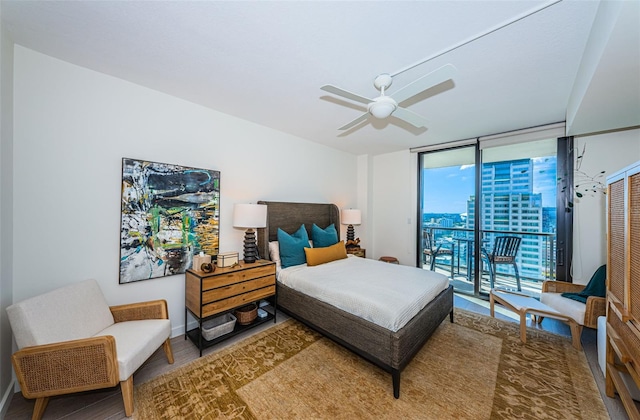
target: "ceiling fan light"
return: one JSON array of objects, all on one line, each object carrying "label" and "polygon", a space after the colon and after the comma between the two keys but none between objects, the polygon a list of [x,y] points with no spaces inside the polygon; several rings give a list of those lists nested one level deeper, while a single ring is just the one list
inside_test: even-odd
[{"label": "ceiling fan light", "polygon": [[370,114],[379,119],[383,119],[388,117],[394,112],[397,107],[396,103],[390,98],[384,96],[375,99],[378,99],[368,105],[368,110]]}]

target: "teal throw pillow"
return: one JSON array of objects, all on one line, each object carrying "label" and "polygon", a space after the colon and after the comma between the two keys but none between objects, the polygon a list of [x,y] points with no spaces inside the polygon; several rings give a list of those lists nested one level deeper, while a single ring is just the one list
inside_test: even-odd
[{"label": "teal throw pillow", "polygon": [[282,268],[298,265],[306,263],[306,258],[304,250],[305,247],[310,247],[308,235],[304,225],[302,225],[296,232],[291,235],[279,228],[278,227],[277,236],[279,244],[281,264]]},{"label": "teal throw pillow", "polygon": [[338,238],[337,231],[333,223],[323,230],[314,223],[311,230],[311,234],[314,248],[321,248],[331,246],[338,242]]}]

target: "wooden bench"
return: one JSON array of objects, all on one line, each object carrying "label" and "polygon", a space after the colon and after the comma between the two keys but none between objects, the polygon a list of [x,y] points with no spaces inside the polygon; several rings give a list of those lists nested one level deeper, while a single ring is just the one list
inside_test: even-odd
[{"label": "wooden bench", "polygon": [[520,337],[522,342],[526,344],[526,315],[530,313],[535,321],[535,316],[539,316],[557,319],[570,325],[573,346],[580,351],[581,347],[580,338],[583,327],[570,317],[563,314],[531,297],[520,293],[509,291],[492,289],[490,293],[490,315],[494,318],[494,308],[495,302],[501,303],[504,307],[520,315]]}]

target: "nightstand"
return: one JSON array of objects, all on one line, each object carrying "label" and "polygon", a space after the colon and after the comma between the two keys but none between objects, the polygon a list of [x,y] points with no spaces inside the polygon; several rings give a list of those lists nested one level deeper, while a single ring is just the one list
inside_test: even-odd
[{"label": "nightstand", "polygon": [[354,255],[359,257],[366,258],[366,249],[362,248],[346,248],[347,253],[350,254]]},{"label": "nightstand", "polygon": [[[267,298],[276,295],[275,276],[275,263],[265,260],[259,260],[254,263],[241,263],[235,266],[222,268],[218,267],[211,273],[188,269],[185,276],[185,337],[190,339],[198,346],[201,356],[203,348],[210,346],[250,328],[271,320],[275,321],[276,313],[275,298],[272,312],[267,312],[266,316],[262,318],[258,317],[255,321],[248,325],[235,324],[234,330],[212,340],[206,340],[202,335],[202,326],[203,322],[232,311],[249,303],[262,301]],[[199,324],[197,328],[187,331],[187,312],[193,316]]]}]

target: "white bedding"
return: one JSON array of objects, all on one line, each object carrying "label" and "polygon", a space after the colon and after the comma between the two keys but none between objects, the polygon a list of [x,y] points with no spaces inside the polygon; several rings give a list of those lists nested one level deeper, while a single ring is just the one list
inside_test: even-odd
[{"label": "white bedding", "polygon": [[448,278],[441,274],[413,267],[391,264],[349,255],[348,258],[310,267],[305,264],[281,269],[277,276],[279,282],[291,288],[395,332],[401,328],[434,298],[449,286]]}]

